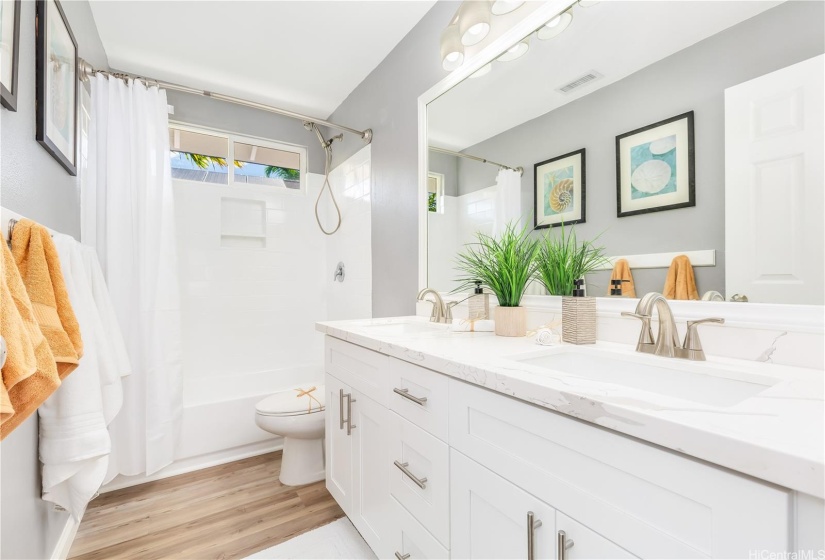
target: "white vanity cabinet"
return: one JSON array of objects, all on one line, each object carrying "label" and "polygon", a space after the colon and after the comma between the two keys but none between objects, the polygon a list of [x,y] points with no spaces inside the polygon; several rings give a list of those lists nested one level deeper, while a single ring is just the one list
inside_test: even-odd
[{"label": "white vanity cabinet", "polygon": [[[381,557],[388,556],[394,516],[389,496],[389,472],[386,465],[388,460],[389,412],[385,406],[371,397],[383,398],[388,358],[380,354],[338,341],[328,340],[326,352],[326,428],[327,488],[372,549]],[[341,378],[346,378],[350,383],[344,383]]]},{"label": "white vanity cabinet", "polygon": [[[420,558],[554,558],[561,560],[616,558],[749,558],[756,554],[788,552],[803,542],[793,508],[799,508],[793,492],[450,377],[328,336],[326,353],[327,427],[327,487],[379,557],[413,560]],[[814,499],[811,508],[819,512],[822,502]]]}]

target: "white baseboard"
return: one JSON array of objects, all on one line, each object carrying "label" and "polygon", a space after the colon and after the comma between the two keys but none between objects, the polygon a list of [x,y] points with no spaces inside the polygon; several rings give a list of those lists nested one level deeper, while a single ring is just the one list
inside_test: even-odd
[{"label": "white baseboard", "polygon": [[51,555],[51,560],[67,560],[72,545],[79,527],[80,523],[71,516],[70,515],[63,529],[56,545]]},{"label": "white baseboard", "polygon": [[149,476],[142,475],[128,476],[119,475],[100,489],[100,494],[124,488],[183,474],[279,450],[283,448],[283,438],[278,437],[264,441],[186,459],[174,462],[170,465]]}]

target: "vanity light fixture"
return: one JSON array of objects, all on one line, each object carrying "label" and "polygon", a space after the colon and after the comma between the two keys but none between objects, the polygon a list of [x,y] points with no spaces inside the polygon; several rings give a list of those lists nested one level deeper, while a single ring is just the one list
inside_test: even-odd
[{"label": "vanity light fixture", "polygon": [[514,60],[521,57],[528,52],[529,48],[529,36],[524,39],[503,53],[497,60],[505,62]]},{"label": "vanity light fixture", "polygon": [[442,32],[440,46],[440,50],[443,70],[452,71],[458,68],[463,64],[464,58],[464,47],[461,41],[458,24],[451,24]]},{"label": "vanity light fixture", "polygon": [[569,10],[553,18],[538,30],[537,34],[539,39],[546,40],[553,38],[561,34],[569,26],[572,21],[573,17]]},{"label": "vanity light fixture", "polygon": [[516,10],[524,4],[526,0],[495,0],[492,6],[491,11],[493,15],[501,15],[509,13]]},{"label": "vanity light fixture", "polygon": [[488,0],[465,0],[460,7],[458,13],[458,26],[462,44],[466,46],[474,45],[482,41],[488,34],[490,30],[490,22],[492,14],[491,7],[491,2]]},{"label": "vanity light fixture", "polygon": [[490,73],[492,69],[492,63],[488,63],[488,64],[482,67],[470,76],[470,78],[476,78],[481,77]]}]

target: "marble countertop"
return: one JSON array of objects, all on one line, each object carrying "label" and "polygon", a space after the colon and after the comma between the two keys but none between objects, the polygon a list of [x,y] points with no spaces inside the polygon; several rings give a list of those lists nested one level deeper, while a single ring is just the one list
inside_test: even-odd
[{"label": "marble countertop", "polygon": [[[692,362],[636,353],[632,346],[603,342],[586,346],[559,345],[548,347],[536,345],[534,337],[518,338],[497,337],[492,333],[453,332],[422,317],[322,322],[316,324],[317,331],[441,373],[558,412],[692,456],[800,492],[825,499],[825,375],[823,371],[708,356],[707,362]],[[732,405],[707,404],[716,400],[669,389],[660,383],[656,392],[637,387],[596,380],[518,361],[568,351],[581,356],[583,363],[604,358],[672,370],[667,373],[677,383],[680,370],[692,377],[711,375],[758,385],[752,395]]]}]

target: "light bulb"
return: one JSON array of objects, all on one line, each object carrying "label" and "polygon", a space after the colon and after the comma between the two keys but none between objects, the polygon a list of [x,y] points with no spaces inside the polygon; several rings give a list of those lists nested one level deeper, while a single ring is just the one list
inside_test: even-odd
[{"label": "light bulb", "polygon": [[485,23],[477,23],[471,27],[468,31],[469,34],[475,36],[485,34],[489,31],[489,24]]},{"label": "light bulb", "polygon": [[559,35],[567,29],[574,18],[569,10],[555,17],[538,30],[537,35],[540,40],[547,40],[553,38]]},{"label": "light bulb", "polygon": [[460,53],[456,51],[450,53],[445,57],[447,62],[454,62],[458,60],[458,59],[461,55],[461,53]]}]

